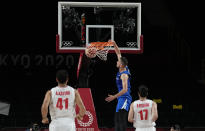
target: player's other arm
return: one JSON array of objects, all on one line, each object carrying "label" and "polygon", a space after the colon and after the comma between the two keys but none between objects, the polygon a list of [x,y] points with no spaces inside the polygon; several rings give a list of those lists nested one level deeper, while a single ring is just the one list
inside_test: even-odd
[{"label": "player's other arm", "polygon": [[49,123],[47,116],[48,112],[48,107],[50,102],[51,96],[51,91],[50,90],[48,91],[47,92],[44,99],[41,109],[42,119],[42,123],[47,124],[45,123]]},{"label": "player's other arm", "polygon": [[85,112],[86,110],[81,98],[79,93],[76,89],[75,92],[75,102],[78,106],[79,108],[79,112],[76,116],[77,119],[82,120],[84,115],[85,115]]},{"label": "player's other arm", "polygon": [[127,84],[128,80],[128,75],[126,74],[122,74],[121,76],[123,89],[118,93],[115,95],[116,98],[124,94],[128,91],[128,82]]},{"label": "player's other arm", "polygon": [[128,86],[127,88],[128,84],[127,82],[128,80],[128,75],[126,74],[122,74],[121,76],[123,89],[118,93],[114,95],[108,95],[108,96],[105,100],[108,102],[110,102],[122,95],[126,93],[128,90]]},{"label": "player's other arm", "polygon": [[135,122],[134,121],[134,115],[133,102],[130,106],[130,108],[128,116],[128,121],[131,123]]},{"label": "player's other arm", "polygon": [[153,101],[152,108],[152,121],[154,122],[158,119],[158,115],[157,104],[154,102]]}]

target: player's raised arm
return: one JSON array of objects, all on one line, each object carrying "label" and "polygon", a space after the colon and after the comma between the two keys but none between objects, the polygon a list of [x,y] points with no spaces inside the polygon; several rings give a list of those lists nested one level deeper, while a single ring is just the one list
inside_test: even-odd
[{"label": "player's raised arm", "polygon": [[47,92],[44,99],[41,109],[42,119],[42,123],[45,124],[49,123],[47,116],[48,112],[48,107],[50,102],[51,96],[51,91],[50,90],[48,91]]},{"label": "player's raised arm", "polygon": [[85,107],[79,93],[76,89],[75,91],[75,101],[79,108],[79,112],[76,116],[77,119],[82,120],[84,115],[85,115],[85,111],[86,111]]},{"label": "player's raised arm", "polygon": [[119,61],[121,57],[121,53],[118,46],[115,41],[111,41],[111,40],[108,42],[112,42],[115,50],[115,52],[118,58]]},{"label": "player's raised arm", "polygon": [[157,104],[154,102],[153,101],[152,108],[152,121],[154,122],[158,119],[158,115]]}]

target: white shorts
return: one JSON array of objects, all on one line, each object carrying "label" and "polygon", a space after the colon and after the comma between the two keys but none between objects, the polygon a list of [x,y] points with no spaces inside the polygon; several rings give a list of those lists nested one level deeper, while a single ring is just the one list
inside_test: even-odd
[{"label": "white shorts", "polygon": [[147,128],[136,128],[135,131],[156,131],[156,128],[154,127],[151,127]]},{"label": "white shorts", "polygon": [[49,126],[49,131],[76,131],[75,120],[76,119],[66,118],[59,118],[52,120]]}]

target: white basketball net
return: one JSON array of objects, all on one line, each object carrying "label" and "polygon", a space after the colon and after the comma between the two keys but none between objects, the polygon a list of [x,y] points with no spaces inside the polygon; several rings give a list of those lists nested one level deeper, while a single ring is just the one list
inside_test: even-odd
[{"label": "white basketball net", "polygon": [[111,47],[110,45],[109,48],[105,48],[102,50],[97,50],[96,55],[102,60],[106,61],[107,59],[107,55]]},{"label": "white basketball net", "polygon": [[104,46],[104,48],[102,49],[98,49],[94,46],[95,47],[97,51],[96,50],[96,54],[101,60],[106,61],[107,59],[107,55],[112,46]]}]

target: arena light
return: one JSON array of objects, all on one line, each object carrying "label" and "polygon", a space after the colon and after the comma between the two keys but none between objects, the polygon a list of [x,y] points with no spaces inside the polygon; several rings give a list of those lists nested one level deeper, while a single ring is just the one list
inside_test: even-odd
[{"label": "arena light", "polygon": [[9,103],[1,102],[0,100],[0,114],[5,115],[9,116],[7,115],[9,115],[10,104]]},{"label": "arena light", "polygon": [[160,98],[158,99],[153,99],[154,102],[158,103],[162,103],[162,99]]},{"label": "arena light", "polygon": [[173,105],[173,109],[176,110],[182,110],[183,108],[182,104],[178,105]]}]

